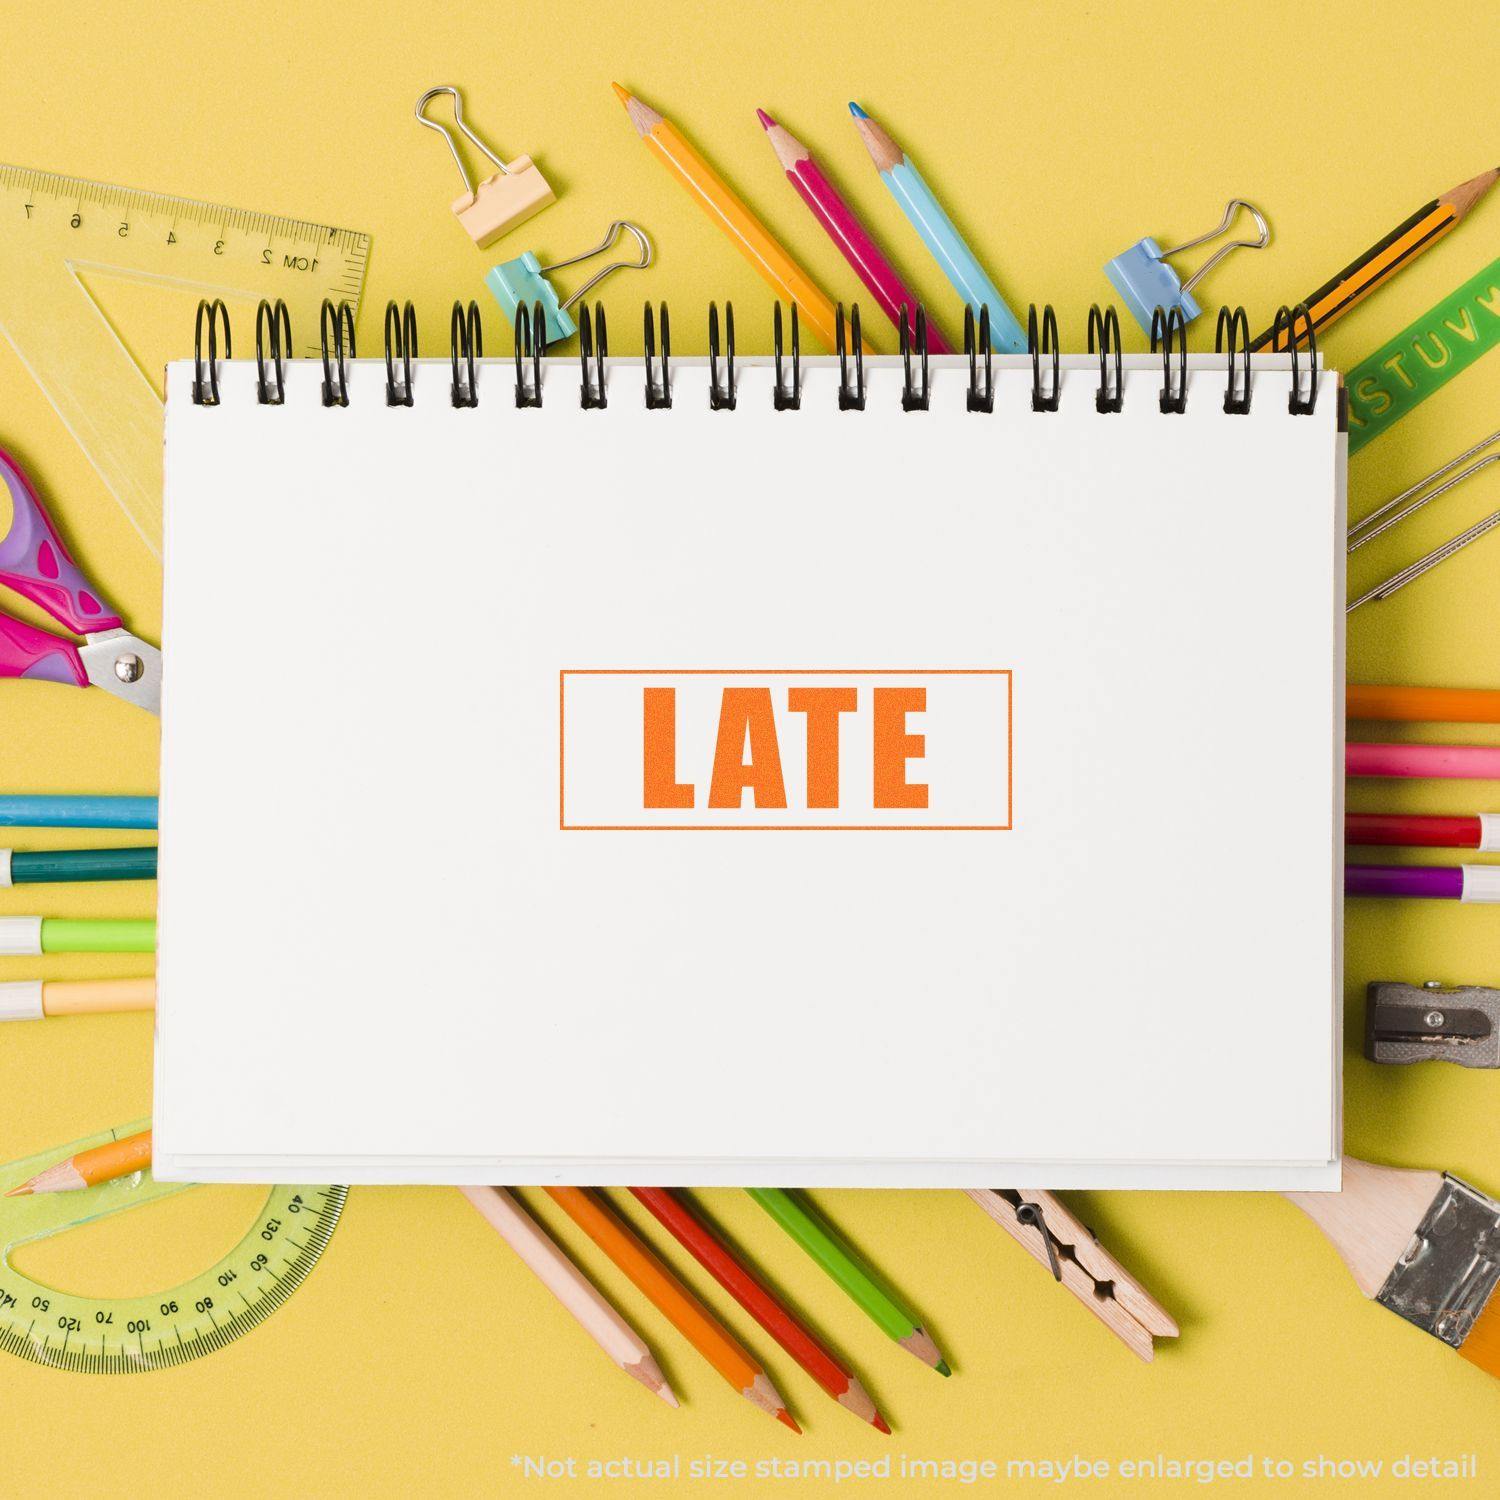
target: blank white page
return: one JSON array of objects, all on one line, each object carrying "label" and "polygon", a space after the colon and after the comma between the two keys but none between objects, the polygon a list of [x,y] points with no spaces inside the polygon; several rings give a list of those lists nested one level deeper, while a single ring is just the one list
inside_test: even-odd
[{"label": "blank white page", "polygon": [[219,407],[192,404],[190,362],[168,370],[156,1170],[192,1180],[1330,1188],[1338,1183],[1344,508],[1336,378],[1325,373],[1315,415],[1289,416],[1285,360],[1256,359],[1251,413],[1225,414],[1223,360],[1194,359],[1183,415],[1159,411],[1160,362],[1128,360],[1122,413],[1095,411],[1096,364],[1066,360],[1058,412],[1031,411],[1029,360],[998,360],[993,414],[966,412],[962,361],[934,362],[931,410],[903,412],[899,361],[867,361],[868,408],[839,412],[835,362],[804,361],[801,410],[774,412],[767,364],[741,360],[737,410],[710,411],[702,363],[676,361],[672,409],[645,410],[639,361],[611,361],[607,409],[581,409],[576,360],[548,363],[541,409],[517,410],[511,361],[483,365],[478,409],[452,407],[447,360],[420,364],[413,409],[388,409],[382,361],[353,364],[347,409],[324,409],[317,361],[292,363],[283,407],[257,404],[254,361],[225,365]]}]

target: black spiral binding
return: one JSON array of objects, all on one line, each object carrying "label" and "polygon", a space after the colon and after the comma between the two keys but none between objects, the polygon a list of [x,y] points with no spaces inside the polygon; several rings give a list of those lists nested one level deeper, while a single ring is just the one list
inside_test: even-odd
[{"label": "black spiral binding", "polygon": [[865,409],[866,396],[862,354],[862,340],[859,308],[857,303],[852,305],[849,326],[853,342],[854,383],[850,384],[843,303],[838,303],[836,319],[836,351],[840,368],[838,404],[841,411]]},{"label": "black spiral binding", "polygon": [[915,341],[920,350],[921,388],[914,385],[911,353],[912,333],[908,327],[908,312],[905,304],[901,305],[900,339],[900,351],[903,362],[903,380],[902,409],[906,412],[930,410],[930,383],[927,321],[924,306],[919,303],[916,310],[914,327]]},{"label": "black spiral binding", "polygon": [[[538,299],[529,310],[524,303],[518,304],[514,326],[515,404],[518,409],[541,407],[543,403],[541,368],[540,362],[545,352],[545,313],[541,303]],[[531,378],[528,384],[524,363],[529,357],[531,364]]]},{"label": "black spiral binding", "polygon": [[[1121,338],[1118,317],[1112,304],[1103,310],[1095,303],[1090,310],[1088,322],[1088,350],[1091,354],[1097,351],[1099,360],[1099,382],[1095,397],[1096,410],[1102,414],[1116,414],[1123,410],[1123,380]],[[1113,383],[1111,387],[1111,365],[1113,373]]]},{"label": "black spiral binding", "polygon": [[[1284,304],[1278,309],[1273,326],[1271,349],[1281,349],[1281,334],[1284,325],[1292,363],[1292,379],[1288,407],[1289,413],[1299,415],[1312,414],[1316,407],[1319,382],[1315,332],[1307,304],[1301,303],[1290,309]],[[1305,329],[1309,366],[1306,393],[1303,384],[1299,347],[1301,337],[1296,330],[1299,318]]]},{"label": "black spiral binding", "polygon": [[[1036,412],[1056,412],[1060,405],[1060,354],[1057,321],[1051,304],[1045,305],[1040,321],[1040,338],[1037,306],[1031,303],[1028,315],[1028,348],[1032,361],[1032,410]],[[1051,356],[1051,376],[1050,389],[1044,390],[1042,378],[1042,359],[1046,354]]]},{"label": "black spiral binding", "polygon": [[[257,308],[256,331],[257,397],[260,405],[285,405],[285,361],[291,350],[291,333],[289,312],[284,301],[278,298],[274,305],[262,298]],[[274,373],[274,388],[268,377],[267,352],[269,348],[270,371]]]},{"label": "black spiral binding", "polygon": [[[414,305],[408,300],[401,309],[392,299],[386,306],[384,325],[386,380],[386,404],[390,407],[411,408],[414,404],[413,360],[418,357],[418,340]],[[396,370],[399,361],[402,376],[398,382]]]},{"label": "black spiral binding", "polygon": [[[969,377],[965,408],[970,412],[993,413],[994,403],[992,349],[988,308],[982,304],[978,321],[977,338],[973,305],[966,305],[964,334],[965,350],[969,364]],[[978,359],[981,354],[983,359],[984,383],[981,391],[978,378]]]},{"label": "black spiral binding", "polygon": [[[584,409],[604,409],[607,405],[605,362],[607,355],[607,329],[604,308],[597,304],[592,307],[581,302],[579,312],[579,346],[581,373],[580,404]],[[589,367],[591,356],[594,364],[592,380]]]},{"label": "black spiral binding", "polygon": [[[1179,306],[1167,311],[1158,306],[1153,312],[1150,340],[1151,353],[1161,352],[1163,357],[1163,383],[1159,400],[1159,409],[1166,414],[1183,414],[1186,410],[1187,356],[1185,317]],[[1176,335],[1178,354],[1175,382],[1173,374],[1172,346],[1174,331]]]},{"label": "black spiral binding", "polygon": [[1250,343],[1247,317],[1243,306],[1232,308],[1222,307],[1219,312],[1215,336],[1215,353],[1226,353],[1226,387],[1222,409],[1229,414],[1249,414],[1251,404]]},{"label": "black spiral binding", "polygon": [[[224,358],[231,358],[231,331],[227,308],[221,298],[211,302],[205,299],[199,301],[195,323],[195,371],[191,397],[196,405],[219,406],[217,325],[222,320],[224,332]],[[205,328],[206,334],[207,356],[205,361]]]},{"label": "black spiral binding", "polygon": [[797,304],[792,303],[790,316],[791,330],[791,383],[789,388],[784,382],[783,369],[783,329],[781,303],[774,304],[773,331],[775,370],[775,386],[773,396],[773,404],[776,411],[799,410],[801,405],[800,345]]},{"label": "black spiral binding", "polygon": [[[320,317],[320,339],[323,370],[322,403],[325,407],[348,407],[348,360],[355,358],[355,335],[352,309],[347,301],[338,302],[337,307],[328,299],[323,300]],[[336,364],[339,383],[334,386],[333,369]],[[334,347],[330,354],[330,341]]]},{"label": "black spiral binding", "polygon": [[727,351],[725,385],[721,388],[719,374],[720,346],[720,329],[717,303],[710,303],[708,328],[709,336],[710,376],[709,401],[711,410],[735,410],[737,403],[735,364],[735,345],[733,305],[726,301],[724,325]]},{"label": "black spiral binding", "polygon": [[664,302],[660,304],[660,327],[661,343],[659,384],[656,369],[656,321],[649,303],[644,306],[644,344],[645,404],[648,409],[669,409],[672,404],[670,373],[670,344],[668,305]]},{"label": "black spiral binding", "polygon": [[464,307],[461,301],[455,300],[450,317],[451,401],[454,408],[467,409],[477,408],[479,401],[477,382],[477,363],[483,354],[482,326],[478,305],[473,299]]}]

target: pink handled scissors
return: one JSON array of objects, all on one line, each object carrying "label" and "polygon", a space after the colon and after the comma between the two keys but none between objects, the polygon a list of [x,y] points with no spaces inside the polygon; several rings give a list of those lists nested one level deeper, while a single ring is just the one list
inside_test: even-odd
[{"label": "pink handled scissors", "polygon": [[8,491],[12,510],[10,529],[0,541],[0,582],[28,600],[71,631],[85,638],[82,646],[0,612],[0,676],[83,686],[97,685],[150,712],[160,714],[161,650],[124,630],[123,623],[75,563],[26,475],[9,454],[0,448],[0,478]]}]

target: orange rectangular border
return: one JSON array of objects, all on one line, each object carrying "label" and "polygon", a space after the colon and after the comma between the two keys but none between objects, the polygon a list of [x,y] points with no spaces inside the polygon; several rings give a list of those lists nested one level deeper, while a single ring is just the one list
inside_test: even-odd
[{"label": "orange rectangular border", "polygon": [[[1014,669],[928,669],[896,668],[751,669],[669,668],[559,669],[559,831],[623,831],[711,833],[733,831],[774,832],[827,832],[868,831],[895,832],[1012,831],[1014,823],[1013,743],[1014,739]],[[718,824],[568,825],[565,813],[565,679],[571,675],[733,676],[902,675],[930,676],[945,675],[997,676],[1006,678],[1007,716],[1006,773],[1007,795],[1007,822],[995,825],[884,824],[869,825],[840,824],[754,825]]]}]

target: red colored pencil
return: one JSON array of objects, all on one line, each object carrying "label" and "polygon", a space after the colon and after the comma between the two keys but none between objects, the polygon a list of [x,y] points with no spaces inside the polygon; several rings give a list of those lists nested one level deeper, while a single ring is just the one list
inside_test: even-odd
[{"label": "red colored pencil", "polygon": [[667,1189],[636,1187],[630,1191],[768,1333],[831,1397],[885,1434],[891,1431],[860,1381],[728,1248],[673,1192]]}]

